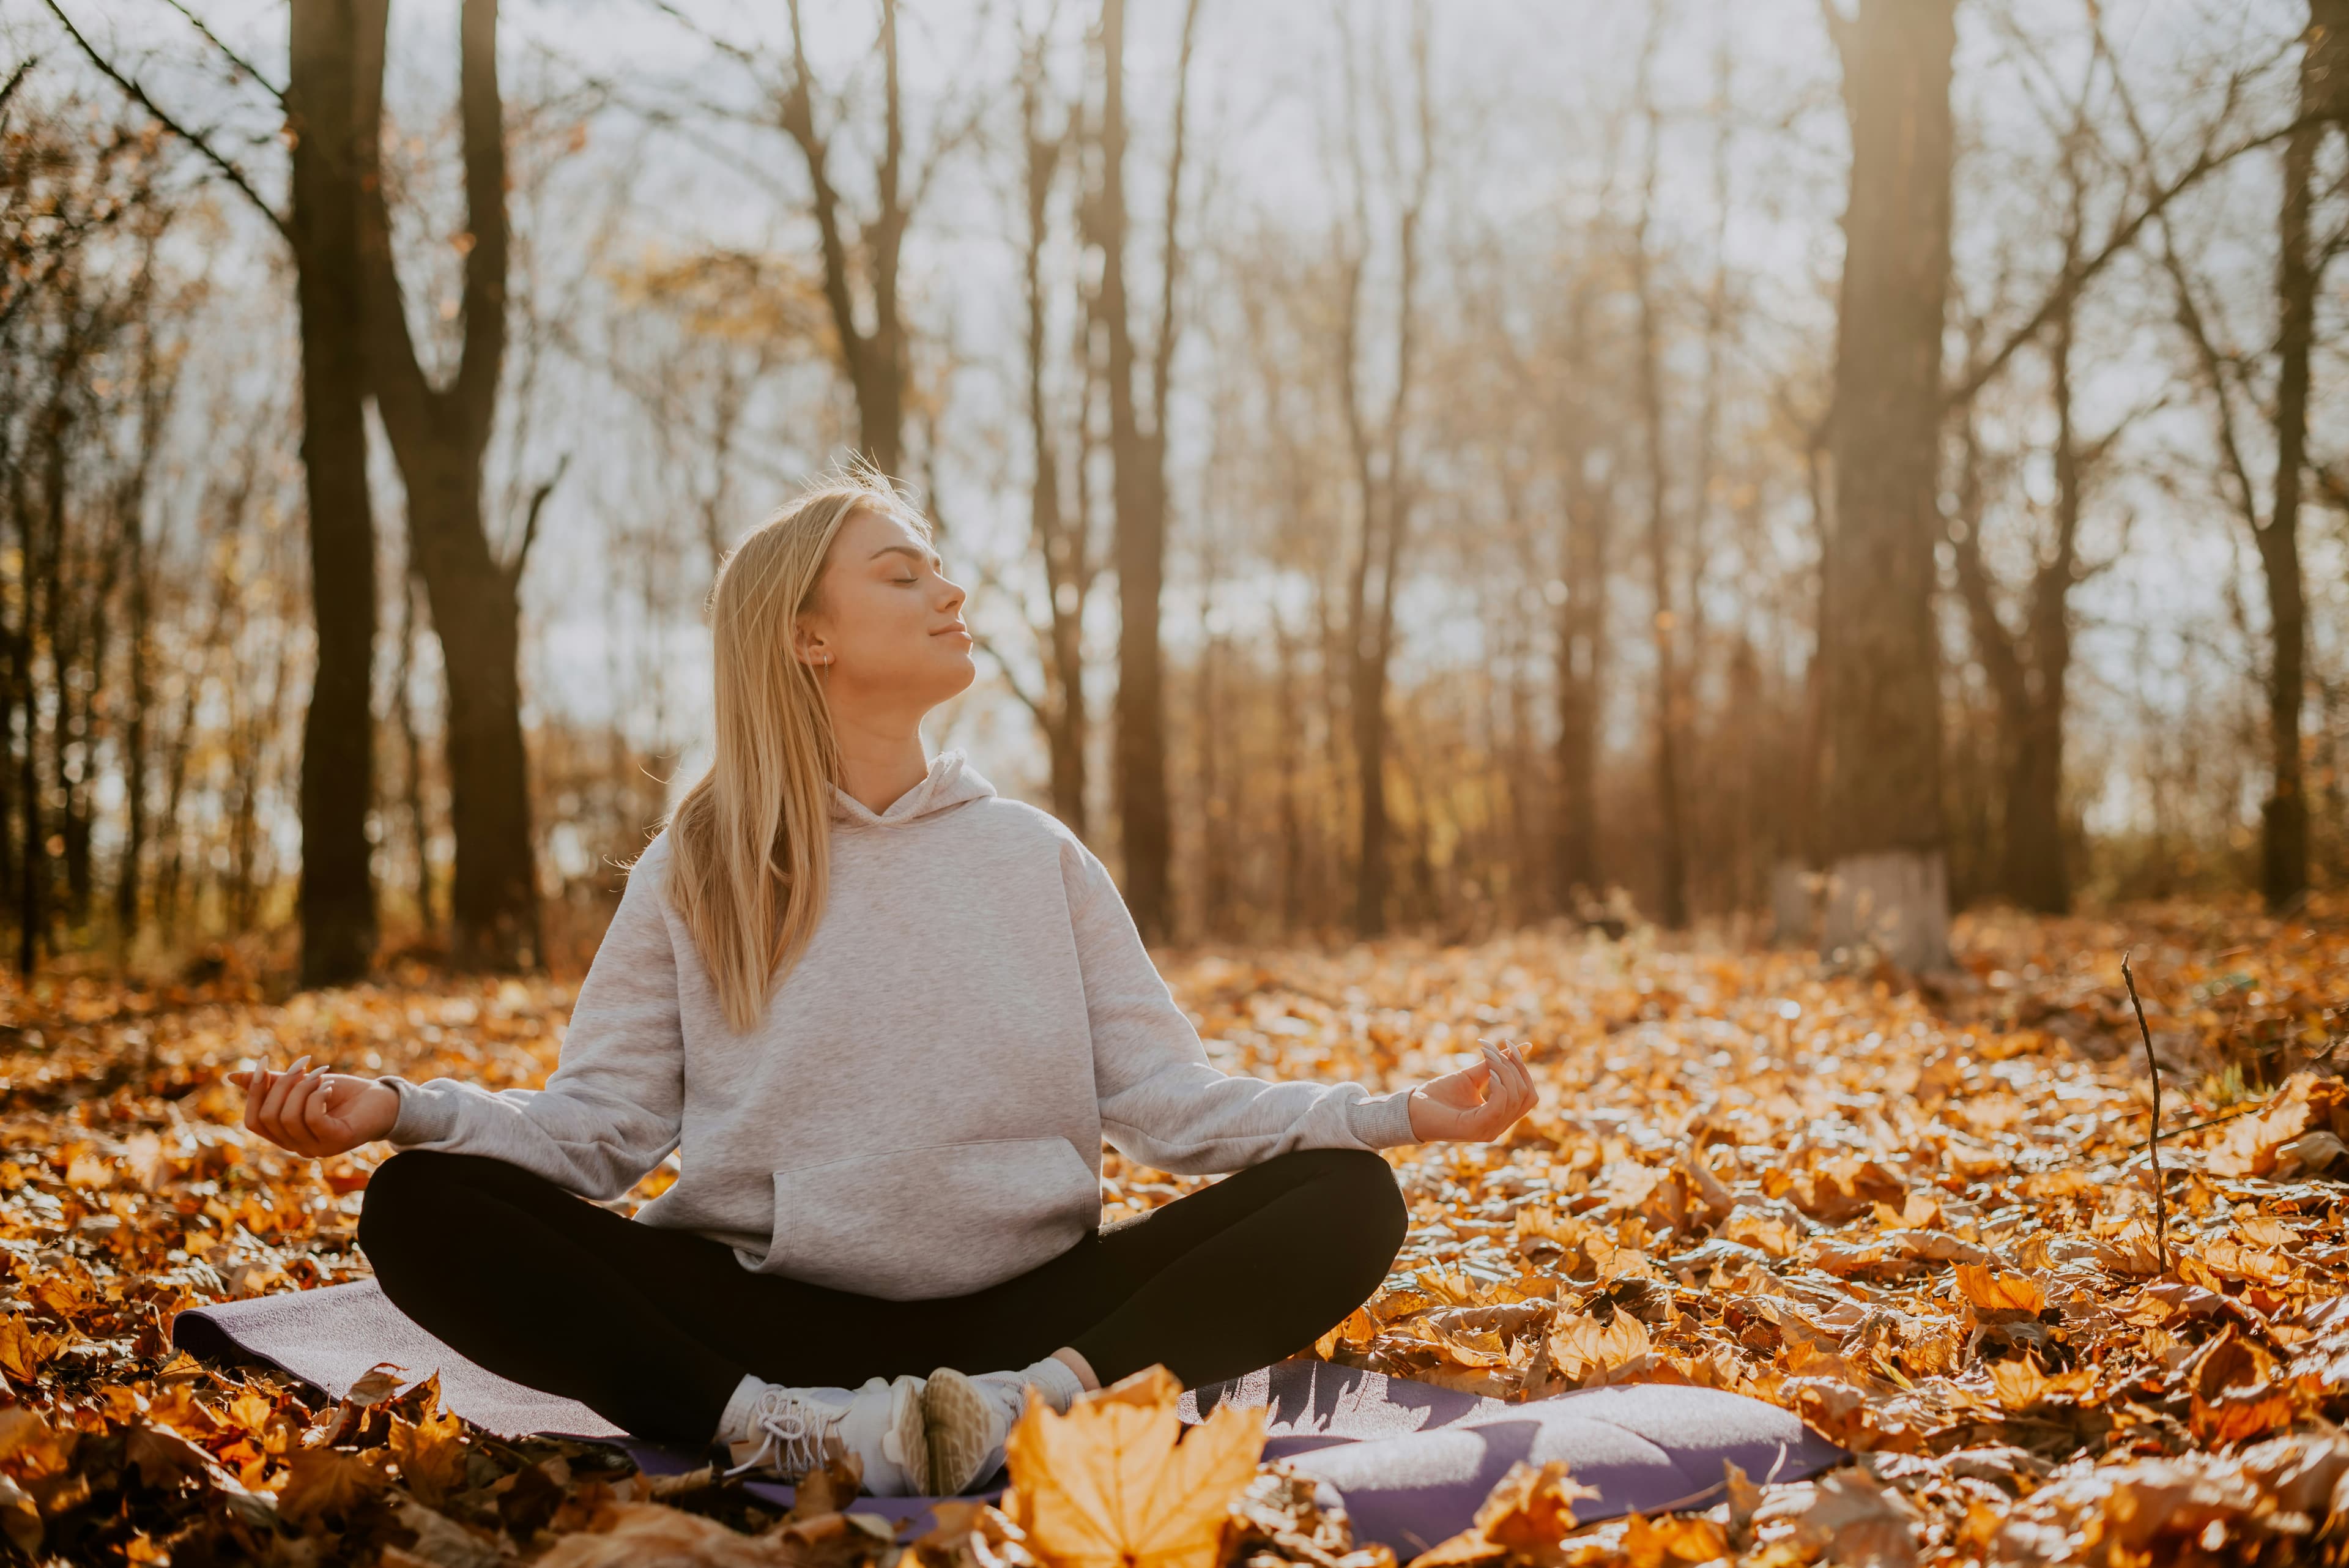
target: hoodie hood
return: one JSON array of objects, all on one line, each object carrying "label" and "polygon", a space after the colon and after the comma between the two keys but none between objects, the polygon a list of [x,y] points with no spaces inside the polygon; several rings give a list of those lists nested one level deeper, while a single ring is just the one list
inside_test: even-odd
[{"label": "hoodie hood", "polygon": [[851,827],[888,828],[925,818],[972,800],[993,796],[997,794],[992,784],[968,765],[966,751],[959,747],[941,753],[931,762],[926,777],[907,791],[878,815],[833,784],[832,815],[833,822]]}]

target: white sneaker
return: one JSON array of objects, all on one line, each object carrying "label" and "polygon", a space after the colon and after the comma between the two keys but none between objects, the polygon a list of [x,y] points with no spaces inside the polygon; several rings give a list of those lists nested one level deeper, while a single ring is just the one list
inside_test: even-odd
[{"label": "white sneaker", "polygon": [[889,1382],[876,1376],[854,1392],[839,1387],[805,1388],[770,1385],[761,1394],[749,1417],[748,1438],[730,1443],[730,1454],[737,1462],[724,1473],[729,1476],[761,1468],[794,1483],[832,1458],[854,1452],[862,1463],[861,1490],[874,1496],[925,1495],[929,1492],[930,1472],[922,1380],[905,1376]]},{"label": "white sneaker", "polygon": [[1009,1432],[1025,1408],[1029,1386],[1015,1374],[1001,1372],[972,1377],[954,1369],[939,1368],[924,1382],[929,1478],[940,1496],[952,1496],[993,1475],[1004,1466]]}]

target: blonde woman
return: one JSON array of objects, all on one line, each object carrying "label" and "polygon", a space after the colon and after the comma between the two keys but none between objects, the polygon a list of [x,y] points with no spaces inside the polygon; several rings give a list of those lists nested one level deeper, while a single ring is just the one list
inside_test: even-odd
[{"label": "blonde woman", "polygon": [[[997,794],[957,751],[926,760],[920,722],[973,680],[972,641],[926,523],[878,476],[854,476],[805,494],[733,551],[714,587],[715,760],[636,862],[543,1089],[492,1091],[457,1079],[357,1078],[305,1066],[237,1074],[251,1129],[300,1154],[329,1156],[381,1137],[398,1148],[367,1187],[358,1237],[389,1300],[460,1354],[515,1381],[574,1398],[642,1437],[728,1446],[736,1467],[795,1479],[831,1455],[854,1453],[874,1493],[954,1493],[991,1476],[1030,1386],[1061,1409],[1083,1390],[1162,1363],[1189,1386],[1234,1376],[1307,1346],[1376,1290],[1403,1240],[1407,1213],[1380,1148],[1423,1139],[1495,1137],[1534,1104],[1535,1089],[1514,1046],[1413,1090],[1373,1096],[1358,1084],[1269,1083],[1218,1073],[1152,962],[1104,866],[1056,818]],[[1134,1160],[1170,1172],[1237,1174],[1141,1217],[1102,1227],[1098,1172],[1103,1137]],[[627,1191],[675,1149],[680,1176],[630,1220],[595,1203]]]}]

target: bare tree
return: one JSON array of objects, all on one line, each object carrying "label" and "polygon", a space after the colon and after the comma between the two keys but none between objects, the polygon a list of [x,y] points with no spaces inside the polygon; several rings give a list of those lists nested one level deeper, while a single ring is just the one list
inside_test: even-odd
[{"label": "bare tree", "polygon": [[[1044,261],[1050,242],[1052,198],[1076,125],[1074,113],[1065,113],[1057,130],[1048,125],[1046,36],[1039,32],[1023,51],[1019,86],[1025,224],[1022,249],[1030,460],[1030,538],[1044,570],[1046,626],[1042,639],[1047,684],[1043,696],[1030,702],[1047,742],[1054,813],[1081,836],[1087,832],[1087,744],[1090,729],[1081,634],[1083,611],[1101,565],[1092,547],[1087,475],[1090,442],[1080,414],[1073,499],[1063,493],[1063,452],[1057,434],[1062,417],[1053,395],[1052,307]],[[1092,355],[1086,354],[1086,394],[1079,402],[1080,411],[1090,404]]]},{"label": "bare tree", "polygon": [[371,964],[378,928],[366,820],[373,794],[372,656],[377,620],[374,523],[366,481],[366,367],[360,337],[359,195],[360,147],[353,110],[357,56],[357,0],[292,0],[286,82],[281,91],[260,71],[200,28],[233,73],[283,106],[290,131],[290,203],[283,213],[262,198],[243,169],[219,151],[209,135],[177,119],[85,37],[56,0],[47,0],[53,14],[90,62],[173,134],[189,144],[285,239],[295,264],[302,360],[303,451],[310,548],[311,610],[318,653],[305,723],[300,793],[303,849],[299,898],[304,985],[328,985],[358,979]]},{"label": "bare tree", "polygon": [[[1961,597],[1997,711],[2002,779],[1998,888],[2022,908],[2051,913],[2068,912],[2074,884],[2064,798],[2065,722],[2074,645],[2072,591],[2095,569],[2081,556],[2080,535],[2088,495],[2097,472],[2131,421],[2124,417],[2099,437],[2084,437],[2076,428],[2075,370],[2077,292],[2058,283],[2062,302],[2043,330],[2056,428],[2051,452],[2056,491],[2044,533],[2033,538],[2032,569],[2019,592],[2022,626],[2011,629],[2001,601],[2010,597],[1986,556],[1987,481],[1977,413],[1970,403],[1959,418],[1962,452],[1957,481],[1958,505],[1946,523]],[[2072,121],[2059,130],[2064,194],[2060,281],[2081,265],[2090,191],[2088,106],[2096,62],[2092,61],[2073,107]]]},{"label": "bare tree", "polygon": [[456,858],[451,890],[452,957],[460,966],[505,969],[543,960],[519,676],[519,587],[534,534],[537,508],[509,558],[500,558],[484,526],[483,468],[495,421],[507,340],[509,226],[505,130],[497,66],[498,0],[464,0],[459,24],[459,102],[468,229],[463,256],[461,355],[451,377],[436,386],[420,364],[406,317],[381,157],[383,71],[389,0],[355,0],[360,21],[354,113],[362,166],[365,305],[370,383],[405,485],[413,559],[426,587],[443,657],[448,702],[447,748]]},{"label": "bare tree", "polygon": [[[1596,439],[1599,415],[1589,387],[1595,357],[1592,295],[1596,286],[1587,269],[1568,289],[1560,372],[1567,392],[1558,429],[1563,498],[1562,571],[1557,608],[1557,651],[1558,890],[1562,904],[1578,915],[1604,887],[1599,863],[1599,772],[1609,595],[1609,561],[1614,504],[1611,457]],[[1593,473],[1599,463],[1609,464],[1608,473]]]},{"label": "bare tree", "polygon": [[[1098,137],[1098,184],[1091,208],[1102,266],[1094,308],[1103,332],[1116,524],[1112,549],[1121,615],[1113,757],[1125,898],[1145,939],[1164,940],[1173,920],[1171,881],[1172,829],[1166,775],[1166,718],[1160,626],[1167,528],[1166,425],[1184,257],[1180,223],[1191,58],[1201,0],[1186,0],[1178,58],[1164,216],[1156,333],[1144,360],[1133,339],[1128,288],[1124,0],[1102,0],[1100,43],[1103,74]],[[1137,375],[1147,375],[1146,402],[1136,387]]]},{"label": "bare tree", "polygon": [[2310,0],[2300,75],[2300,117],[2286,141],[2279,230],[2277,366],[2273,501],[2266,526],[2253,529],[2269,599],[2271,638],[2268,701],[2272,785],[2262,810],[2261,885],[2268,906],[2279,911],[2297,906],[2309,887],[2309,815],[2304,780],[2302,713],[2305,692],[2307,610],[2300,545],[2300,514],[2308,464],[2308,417],[2316,301],[2329,252],[2317,250],[2310,231],[2317,153],[2329,128],[2349,118],[2349,0]]},{"label": "bare tree", "polygon": [[1659,3],[1641,58],[1638,94],[1646,125],[1644,175],[1630,253],[1633,287],[1638,304],[1638,383],[1648,482],[1646,549],[1652,601],[1651,644],[1656,663],[1653,757],[1655,791],[1660,820],[1658,846],[1661,895],[1658,916],[1667,929],[1685,928],[1689,918],[1687,863],[1680,763],[1688,701],[1682,685],[1674,603],[1670,471],[1667,447],[1661,322],[1654,270],[1652,233],[1663,117],[1654,95],[1651,60],[1670,12]]},{"label": "bare tree", "polygon": [[1355,489],[1356,534],[1348,570],[1346,618],[1349,704],[1360,806],[1353,925],[1359,935],[1376,935],[1386,929],[1389,884],[1388,687],[1406,541],[1415,498],[1406,447],[1420,332],[1421,226],[1433,186],[1436,134],[1427,5],[1414,5],[1408,45],[1414,96],[1410,120],[1416,154],[1408,161],[1390,139],[1384,173],[1399,182],[1392,211],[1396,269],[1392,369],[1383,409],[1374,410],[1365,375],[1371,346],[1370,248],[1373,243],[1371,160],[1361,121],[1368,110],[1349,38],[1345,42],[1350,213],[1337,235],[1340,332],[1336,347],[1337,381]]}]

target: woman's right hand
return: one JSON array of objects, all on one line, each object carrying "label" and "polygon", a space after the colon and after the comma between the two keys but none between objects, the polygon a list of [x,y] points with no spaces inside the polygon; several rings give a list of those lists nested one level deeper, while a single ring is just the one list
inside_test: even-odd
[{"label": "woman's right hand", "polygon": [[337,1155],[388,1135],[399,1114],[398,1091],[379,1080],[327,1072],[324,1067],[305,1072],[306,1054],[283,1071],[260,1068],[230,1072],[226,1080],[245,1090],[248,1098],[243,1123],[246,1128],[293,1152],[315,1158]]}]

